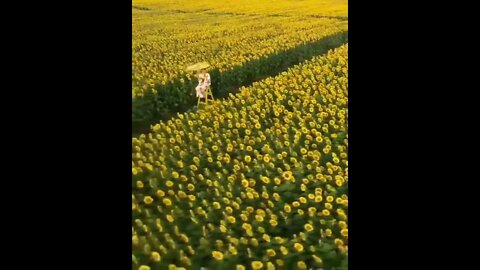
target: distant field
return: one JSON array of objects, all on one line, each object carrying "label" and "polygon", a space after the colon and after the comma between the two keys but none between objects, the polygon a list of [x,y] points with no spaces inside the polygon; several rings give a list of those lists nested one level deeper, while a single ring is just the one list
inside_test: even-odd
[{"label": "distant field", "polygon": [[201,11],[238,13],[257,14],[263,15],[268,14],[280,14],[296,16],[306,16],[310,15],[319,16],[335,16],[348,17],[348,0],[244,0],[240,1],[236,0],[226,0],[222,1],[208,0],[201,1],[191,0],[135,0],[131,2],[133,6],[153,9],[170,10],[179,10],[187,12],[196,12]]},{"label": "distant field", "polygon": [[[247,10],[241,7],[219,7],[213,8],[214,1],[201,1],[204,7],[212,6],[212,8],[194,9],[198,2],[191,1],[182,1],[188,3],[186,7],[181,9],[173,9],[173,3],[179,1],[161,1],[163,4],[155,4],[151,1],[134,1],[132,24],[133,31],[132,64],[132,97],[142,96],[149,91],[155,91],[155,84],[165,84],[185,74],[184,69],[186,65],[200,61],[209,61],[213,66],[221,71],[230,69],[252,60],[294,47],[300,44],[311,42],[343,30],[347,30],[347,21],[339,19],[316,18],[312,17],[307,19],[304,14],[298,16],[298,11],[288,16],[270,16],[274,14],[290,14],[289,12],[277,13],[267,10]],[[292,1],[280,1],[288,4]],[[191,2],[193,7],[188,8]]]}]

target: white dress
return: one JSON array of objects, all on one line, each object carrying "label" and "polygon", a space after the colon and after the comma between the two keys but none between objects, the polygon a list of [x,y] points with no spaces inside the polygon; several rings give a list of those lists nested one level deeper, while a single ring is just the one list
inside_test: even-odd
[{"label": "white dress", "polygon": [[205,98],[205,94],[206,90],[211,84],[210,76],[207,72],[205,75],[201,74],[200,74],[198,79],[199,83],[196,88],[196,96],[201,98]]}]

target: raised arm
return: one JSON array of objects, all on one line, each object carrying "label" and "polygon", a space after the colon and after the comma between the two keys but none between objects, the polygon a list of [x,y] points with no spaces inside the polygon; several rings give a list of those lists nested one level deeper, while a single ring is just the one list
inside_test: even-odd
[{"label": "raised arm", "polygon": [[206,73],[205,79],[205,83],[210,86],[211,85],[211,81],[210,74],[208,73]]}]

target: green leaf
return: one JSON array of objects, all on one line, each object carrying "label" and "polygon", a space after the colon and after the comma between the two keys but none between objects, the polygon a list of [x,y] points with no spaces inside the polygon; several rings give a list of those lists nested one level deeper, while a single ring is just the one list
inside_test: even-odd
[{"label": "green leaf", "polygon": [[282,192],[287,191],[293,191],[295,189],[295,185],[291,183],[286,183],[279,186],[278,191]]}]

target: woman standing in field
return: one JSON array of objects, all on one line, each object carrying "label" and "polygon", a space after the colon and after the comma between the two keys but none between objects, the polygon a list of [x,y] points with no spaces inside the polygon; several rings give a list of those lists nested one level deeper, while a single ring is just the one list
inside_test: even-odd
[{"label": "woman standing in field", "polygon": [[211,85],[211,81],[209,73],[206,72],[206,69],[202,69],[198,74],[197,72],[198,82],[199,82],[197,87],[196,88],[196,96],[202,98],[204,98],[206,89]]}]

